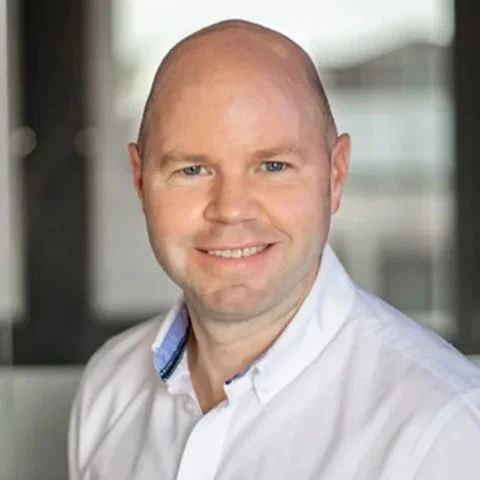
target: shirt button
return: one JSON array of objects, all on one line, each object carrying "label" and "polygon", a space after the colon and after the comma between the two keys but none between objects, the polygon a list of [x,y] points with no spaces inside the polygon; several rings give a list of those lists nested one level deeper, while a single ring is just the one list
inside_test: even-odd
[{"label": "shirt button", "polygon": [[184,408],[185,412],[189,414],[193,414],[194,413],[196,409],[194,401],[191,397],[187,396],[184,401]]}]

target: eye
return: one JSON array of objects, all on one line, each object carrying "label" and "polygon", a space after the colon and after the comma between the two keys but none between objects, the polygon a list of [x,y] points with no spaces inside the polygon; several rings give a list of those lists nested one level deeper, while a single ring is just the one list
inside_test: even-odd
[{"label": "eye", "polygon": [[268,172],[279,172],[284,170],[287,169],[288,165],[287,163],[279,161],[267,161],[262,163],[262,168]]},{"label": "eye", "polygon": [[185,167],[180,170],[180,174],[181,173],[186,176],[197,176],[203,174],[205,174],[206,170],[205,166],[199,165],[194,165],[186,167]]}]

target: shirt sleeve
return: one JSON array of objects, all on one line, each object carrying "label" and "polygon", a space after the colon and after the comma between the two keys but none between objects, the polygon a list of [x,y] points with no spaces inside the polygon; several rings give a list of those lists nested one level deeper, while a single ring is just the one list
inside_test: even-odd
[{"label": "shirt sleeve", "polygon": [[420,460],[413,480],[480,480],[480,391],[475,394],[463,399],[458,399],[445,408],[438,416],[436,424],[432,424],[427,441],[420,447],[422,451]]},{"label": "shirt sleeve", "polygon": [[85,436],[84,432],[90,433],[88,418],[89,406],[91,406],[92,398],[96,398],[98,392],[96,374],[97,366],[100,362],[104,352],[108,345],[108,341],[107,344],[96,352],[91,358],[85,367],[71,409],[70,414],[68,436],[68,462],[69,480],[83,480],[85,476],[84,472],[86,459],[91,451],[92,444],[90,437],[86,443],[83,438]]},{"label": "shirt sleeve", "polygon": [[80,420],[79,395],[78,392],[71,408],[68,436],[68,462],[69,480],[81,480],[78,454],[79,444],[78,440],[79,436]]}]

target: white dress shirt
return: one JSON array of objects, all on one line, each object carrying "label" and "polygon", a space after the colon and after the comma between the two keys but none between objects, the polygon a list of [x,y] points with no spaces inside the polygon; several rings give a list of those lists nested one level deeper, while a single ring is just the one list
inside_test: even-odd
[{"label": "white dress shirt", "polygon": [[188,318],[181,299],[163,319],[157,318],[135,327],[112,339],[94,355],[87,367],[72,410],[69,438],[70,479],[75,480],[174,480],[468,480],[480,480],[480,370],[439,337],[423,328],[377,298],[361,290],[353,284],[331,249],[327,245],[315,283],[296,316],[269,350],[246,370],[224,384],[227,400],[206,414],[202,414],[191,383],[184,349],[188,332]]}]

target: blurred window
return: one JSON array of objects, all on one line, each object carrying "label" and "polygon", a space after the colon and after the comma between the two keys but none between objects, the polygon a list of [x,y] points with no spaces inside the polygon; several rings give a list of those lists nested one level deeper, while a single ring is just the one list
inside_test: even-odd
[{"label": "blurred window", "polygon": [[381,277],[382,281],[382,296],[385,300],[406,313],[413,314],[420,312],[427,312],[433,310],[433,262],[431,256],[426,254],[422,255],[417,254],[413,254],[407,251],[405,254],[385,255],[381,261],[382,267]]}]

